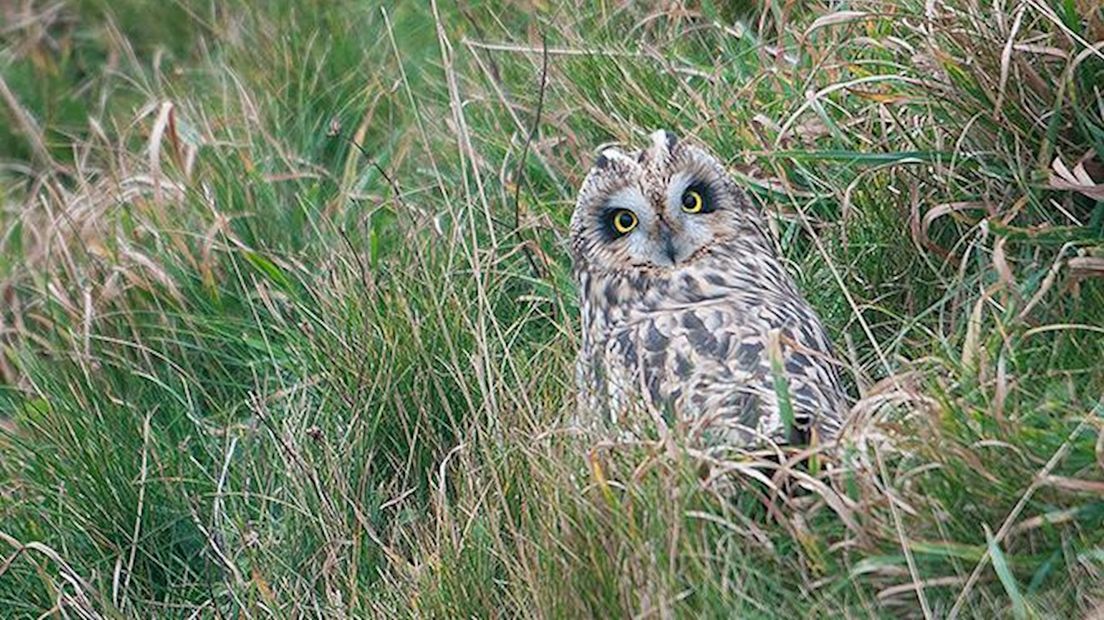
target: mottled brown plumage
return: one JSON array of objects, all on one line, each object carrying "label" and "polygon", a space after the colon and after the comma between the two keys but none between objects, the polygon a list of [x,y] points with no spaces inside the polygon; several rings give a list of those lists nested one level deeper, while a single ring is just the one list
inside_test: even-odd
[{"label": "mottled brown plumage", "polygon": [[[805,443],[813,430],[821,440],[836,436],[846,401],[822,322],[801,296],[777,256],[762,216],[715,158],[700,147],[661,130],[651,136],[651,145],[638,152],[604,149],[582,185],[571,225],[572,247],[582,310],[583,337],[577,368],[581,416],[622,423],[637,415],[660,414],[663,419],[688,421],[713,443],[742,447],[768,440]],[[795,423],[788,426],[779,405],[779,394],[788,394]],[[772,371],[772,350],[780,368],[780,373]]]}]

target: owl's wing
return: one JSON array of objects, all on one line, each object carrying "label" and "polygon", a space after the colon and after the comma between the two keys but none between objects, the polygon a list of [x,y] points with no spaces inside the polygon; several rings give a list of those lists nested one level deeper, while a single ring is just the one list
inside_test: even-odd
[{"label": "owl's wing", "polygon": [[[780,364],[772,364],[769,342],[770,322],[756,320],[734,304],[713,304],[649,314],[647,318],[613,330],[605,341],[583,349],[579,361],[580,382],[586,396],[581,406],[615,424],[623,415],[650,409],[694,421],[709,435],[720,435],[725,444],[748,445],[769,437],[779,442],[806,443],[814,424],[824,439],[834,436],[839,425],[840,388],[828,355],[821,352],[828,344],[811,329],[785,328],[777,331]],[[787,424],[781,403],[788,400],[794,424]],[[783,382],[775,381],[780,369]]]},{"label": "owl's wing", "polygon": [[[839,430],[844,398],[837,370],[837,364],[819,321],[810,313],[800,321],[779,329],[769,329],[765,335],[766,343],[765,359],[760,363],[758,377],[758,392],[771,392],[772,407],[777,411],[779,422],[787,435],[786,440],[792,443],[808,443],[813,427],[817,428],[820,439],[832,439]],[[783,419],[789,417],[783,410],[788,409],[792,418],[792,425]]]},{"label": "owl's wing", "polygon": [[[716,423],[733,429],[738,443],[749,443],[756,437],[768,436],[782,442],[807,443],[815,426],[821,439],[829,439],[835,436],[839,428],[843,403],[843,393],[828,342],[817,319],[808,312],[796,319],[783,314],[764,320],[762,315],[751,315],[731,306],[687,310],[680,318],[681,333],[672,342],[675,347],[675,369],[690,368],[694,371],[678,377],[683,388],[689,390],[689,409],[707,423]],[[792,425],[787,419],[786,411],[792,414]],[[784,324],[776,330],[771,324]]]}]

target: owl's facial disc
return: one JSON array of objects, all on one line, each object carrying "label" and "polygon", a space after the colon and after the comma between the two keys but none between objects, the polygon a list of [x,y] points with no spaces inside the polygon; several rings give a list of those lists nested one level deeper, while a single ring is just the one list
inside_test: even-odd
[{"label": "owl's facial disc", "polygon": [[716,192],[710,184],[688,173],[680,172],[672,176],[665,192],[650,192],[654,200],[648,200],[639,184],[629,185],[611,193],[598,210],[593,226],[598,230],[607,250],[620,263],[639,268],[675,268],[683,265],[714,238],[716,203]]},{"label": "owl's facial disc", "polygon": [[614,148],[604,149],[583,185],[572,224],[573,240],[578,264],[593,272],[664,271],[681,269],[705,255],[710,248],[732,236],[746,215],[747,203],[727,177],[722,165],[704,150],[689,142],[682,142],[668,132],[653,133],[650,145],[641,151],[625,152]]}]

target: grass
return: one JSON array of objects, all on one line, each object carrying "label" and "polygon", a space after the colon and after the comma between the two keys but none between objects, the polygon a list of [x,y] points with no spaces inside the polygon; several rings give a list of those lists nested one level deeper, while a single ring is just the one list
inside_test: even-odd
[{"label": "grass", "polygon": [[[73,0],[1,8],[0,280],[0,605],[16,617],[424,616],[429,617],[812,617],[1094,617],[1104,611],[1104,185],[1104,11],[1091,2],[981,3],[967,0],[782,4],[497,2],[379,7],[360,2],[228,3]],[[709,465],[725,473],[721,485],[701,484],[703,460],[677,429],[640,443],[571,434],[576,308],[564,238],[575,190],[601,142],[636,142],[659,126],[708,143],[768,211],[788,266],[838,343],[857,397],[844,441],[801,470],[801,454],[745,453]]]}]

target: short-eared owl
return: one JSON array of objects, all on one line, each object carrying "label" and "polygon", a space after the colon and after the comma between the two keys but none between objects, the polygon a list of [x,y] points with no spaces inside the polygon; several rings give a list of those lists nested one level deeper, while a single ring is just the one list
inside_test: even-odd
[{"label": "short-eared owl", "polygon": [[776,254],[762,215],[713,156],[701,147],[663,130],[651,135],[651,144],[639,151],[603,150],[583,183],[571,223],[572,248],[582,313],[582,344],[577,369],[581,414],[618,421],[645,411],[686,422],[712,444],[744,446],[768,440],[805,444],[813,433],[822,440],[836,436],[846,404],[830,345],[819,319],[800,294]]}]

